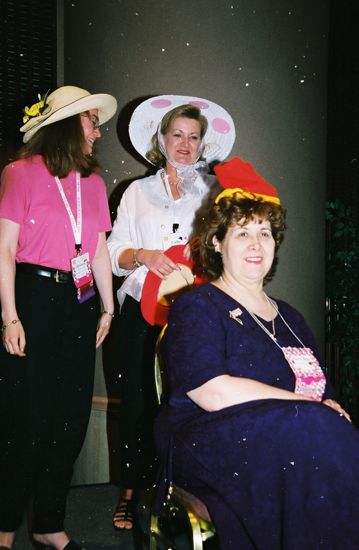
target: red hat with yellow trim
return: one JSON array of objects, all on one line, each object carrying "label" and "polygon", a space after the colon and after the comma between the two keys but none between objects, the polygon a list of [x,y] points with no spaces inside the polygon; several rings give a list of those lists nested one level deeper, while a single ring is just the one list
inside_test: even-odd
[{"label": "red hat with yellow trim", "polygon": [[149,324],[164,326],[167,322],[170,307],[177,296],[183,292],[203,283],[207,280],[203,274],[201,276],[194,274],[193,262],[184,256],[185,245],[176,245],[166,250],[165,254],[174,261],[178,265],[179,269],[174,271],[164,279],[162,279],[149,270],[146,276],[143,287],[141,301],[141,311],[144,318]]},{"label": "red hat with yellow trim", "polygon": [[214,168],[216,176],[223,190],[215,199],[215,203],[218,203],[221,198],[226,197],[232,197],[237,194],[242,198],[250,198],[254,199],[259,198],[267,202],[272,202],[276,204],[281,204],[275,187],[267,182],[257,173],[249,162],[245,162],[238,157],[234,157],[228,161],[217,164]]}]

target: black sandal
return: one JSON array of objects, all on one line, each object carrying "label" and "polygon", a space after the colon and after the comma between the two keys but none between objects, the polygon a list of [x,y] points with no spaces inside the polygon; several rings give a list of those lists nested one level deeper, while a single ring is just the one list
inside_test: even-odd
[{"label": "black sandal", "polygon": [[[126,530],[128,531],[132,529],[134,525],[136,513],[136,505],[134,499],[120,499],[115,510],[112,520],[113,524],[115,530]],[[121,527],[115,524],[119,523],[119,522],[131,524],[131,525],[126,527],[125,525]]]}]

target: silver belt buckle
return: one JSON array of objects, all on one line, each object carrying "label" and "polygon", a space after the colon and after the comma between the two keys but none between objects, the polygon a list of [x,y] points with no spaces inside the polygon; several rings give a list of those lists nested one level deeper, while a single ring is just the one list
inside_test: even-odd
[{"label": "silver belt buckle", "polygon": [[55,276],[55,282],[58,283],[62,283],[65,282],[61,280],[59,271],[57,270],[56,269]]}]

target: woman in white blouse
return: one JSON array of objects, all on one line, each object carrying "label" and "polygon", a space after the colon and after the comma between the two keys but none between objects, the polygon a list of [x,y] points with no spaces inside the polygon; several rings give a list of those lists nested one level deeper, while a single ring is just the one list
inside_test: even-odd
[{"label": "woman in white blouse", "polygon": [[159,169],[155,175],[134,181],[123,194],[108,245],[114,275],[126,277],[118,293],[120,308],[120,331],[119,335],[120,355],[119,375],[121,386],[120,435],[120,469],[122,492],[112,520],[115,529],[132,529],[140,489],[153,485],[156,472],[156,461],[152,438],[152,426],[157,407],[152,368],[155,344],[160,328],[147,323],[141,314],[140,301],[145,277],[150,270],[163,280],[179,267],[166,254],[167,249],[176,244],[186,244],[191,237],[195,215],[216,181],[214,176],[208,174],[208,162],[222,161],[228,155],[233,145],[235,134],[232,118],[224,109],[210,101],[188,96],[160,96],[141,103],[134,112],[130,122],[129,131],[132,144],[141,155]]}]

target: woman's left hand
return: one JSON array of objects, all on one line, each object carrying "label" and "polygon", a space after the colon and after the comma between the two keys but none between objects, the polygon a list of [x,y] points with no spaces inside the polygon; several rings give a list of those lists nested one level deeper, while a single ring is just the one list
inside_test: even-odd
[{"label": "woman's left hand", "polygon": [[340,404],[336,401],[331,399],[327,399],[322,402],[322,403],[328,406],[340,414],[340,416],[344,416],[350,423],[351,421],[350,415],[340,406]]},{"label": "woman's left hand", "polygon": [[96,338],[96,348],[100,347],[109,332],[113,316],[111,314],[107,312],[103,312],[99,320],[97,329]]}]

